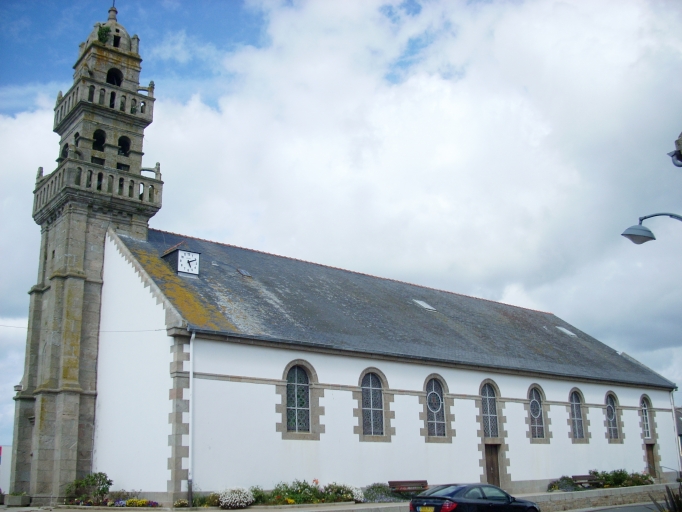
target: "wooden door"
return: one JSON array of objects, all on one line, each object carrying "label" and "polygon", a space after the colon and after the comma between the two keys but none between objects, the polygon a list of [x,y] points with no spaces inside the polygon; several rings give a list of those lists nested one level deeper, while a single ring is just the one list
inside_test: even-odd
[{"label": "wooden door", "polygon": [[646,444],[646,451],[647,467],[649,475],[655,478],[657,478],[655,466],[654,451],[655,444]]},{"label": "wooden door", "polygon": [[499,476],[499,470],[498,455],[499,445],[485,444],[486,475],[487,483],[499,487],[500,483]]}]

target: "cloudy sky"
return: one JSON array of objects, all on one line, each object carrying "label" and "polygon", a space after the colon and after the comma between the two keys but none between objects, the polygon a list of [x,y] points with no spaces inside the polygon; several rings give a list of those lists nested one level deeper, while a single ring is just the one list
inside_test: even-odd
[{"label": "cloudy sky", "polygon": [[[642,215],[668,211],[682,214],[682,172],[666,156],[682,129],[682,4],[678,1],[603,0],[477,1],[430,0],[246,1],[117,0],[119,23],[140,36],[144,83],[155,80],[155,119],[145,135],[145,165],[161,162],[164,182],[164,207],[150,223],[153,227],[552,312],[615,348],[633,356],[671,380],[682,384],[682,224],[665,217],[646,221],[659,240],[638,247],[619,235]],[[0,5],[0,266],[0,444],[10,444],[13,413],[12,388],[22,377],[28,290],[35,283],[40,232],[31,217],[33,183],[38,165],[51,172],[58,154],[58,136],[50,131],[56,92],[68,90],[79,43],[85,40],[95,22],[106,20],[109,0],[32,1],[4,0]]]}]

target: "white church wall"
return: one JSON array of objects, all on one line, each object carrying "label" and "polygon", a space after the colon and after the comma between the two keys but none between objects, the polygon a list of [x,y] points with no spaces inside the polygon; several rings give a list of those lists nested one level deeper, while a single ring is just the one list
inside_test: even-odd
[{"label": "white church wall", "polygon": [[4,445],[0,447],[0,493],[8,494],[10,491],[10,480],[12,456],[12,445]]},{"label": "white church wall", "polygon": [[171,340],[166,335],[164,310],[141,280],[131,264],[123,257],[112,240],[107,236],[105,247],[97,376],[97,392],[93,463],[93,471],[104,471],[114,480],[113,489],[142,489],[148,492],[166,492],[170,471],[167,466],[170,449],[168,445],[169,424],[167,415],[172,411],[168,392],[172,385],[169,372]]},{"label": "white church wall", "polygon": [[[503,414],[506,418],[508,471],[513,482],[544,481],[564,475],[586,474],[589,469],[643,471],[645,467],[637,408],[643,391],[622,386],[609,386],[431,366],[204,340],[196,338],[194,352],[194,372],[246,378],[240,381],[194,379],[194,481],[204,490],[215,490],[234,485],[272,487],[281,480],[318,478],[322,484],[334,481],[360,486],[391,480],[426,479],[431,483],[480,481],[483,469],[480,465],[478,409],[474,400],[484,379],[492,379],[498,386],[505,404]],[[274,410],[280,399],[273,382],[282,379],[286,365],[296,359],[303,359],[312,365],[321,384],[327,386],[319,404],[326,409],[320,421],[326,428],[319,441],[283,440],[275,425],[283,419]],[[390,443],[360,442],[353,428],[359,423],[352,410],[358,406],[347,386],[356,387],[361,373],[369,367],[376,367],[386,376],[390,389],[396,393],[389,408],[396,413],[390,424],[396,431]],[[419,431],[424,425],[419,416],[423,409],[417,394],[423,390],[427,376],[435,372],[443,378],[454,401],[453,443],[426,443]],[[533,444],[528,437],[527,411],[523,407],[531,384],[538,384],[545,394],[550,422],[547,427],[552,436],[548,444]],[[589,406],[586,419],[591,421],[588,430],[592,434],[588,444],[574,444],[569,436],[567,403],[573,387],[580,388]],[[605,436],[603,405],[607,391],[614,392],[623,408],[624,444],[610,444]],[[660,452],[676,440],[661,416],[671,416],[670,412],[657,412]],[[648,394],[655,407],[666,408],[667,392],[651,390]],[[676,467],[673,459],[667,465],[665,456],[661,464]],[[252,379],[266,379],[258,384]]]}]

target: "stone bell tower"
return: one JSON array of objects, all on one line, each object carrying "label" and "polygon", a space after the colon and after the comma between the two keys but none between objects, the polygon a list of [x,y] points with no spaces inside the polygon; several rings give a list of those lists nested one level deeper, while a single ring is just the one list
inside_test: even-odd
[{"label": "stone bell tower", "polygon": [[139,81],[142,60],[138,52],[139,38],[129,34],[117,21],[117,9],[111,7],[106,23],[97,23],[87,40],[81,44],[74,70],[74,82],[66,94],[58,93],[53,130],[61,136],[56,169],[46,176],[39,168],[34,193],[33,218],[42,229],[37,284],[31,288],[29,318],[24,377],[16,388],[13,457],[11,490],[32,495],[34,504],[48,504],[63,496],[65,485],[90,473],[92,460],[100,304],[105,234],[110,227],[121,233],[146,239],[149,219],[161,208],[162,185],[159,163],[152,169],[141,168],[144,129],[153,121],[154,84],[141,88]]}]

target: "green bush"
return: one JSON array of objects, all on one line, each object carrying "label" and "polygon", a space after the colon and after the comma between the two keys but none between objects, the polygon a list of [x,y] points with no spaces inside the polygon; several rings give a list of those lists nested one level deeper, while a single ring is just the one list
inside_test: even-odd
[{"label": "green bush", "polygon": [[594,476],[599,480],[591,486],[598,487],[608,488],[613,487],[624,487],[646,485],[650,485],[654,483],[653,478],[649,475],[645,473],[629,473],[623,469],[607,472],[605,471],[601,472],[594,470],[590,470],[589,474]]},{"label": "green bush", "polygon": [[99,472],[88,475],[82,479],[77,480],[66,486],[65,491],[67,496],[79,496],[81,501],[92,501],[96,504],[100,504],[103,500],[104,496],[108,494],[113,481],[103,472]]},{"label": "green bush", "polygon": [[271,497],[271,493],[264,491],[260,486],[254,486],[249,489],[254,497],[254,504],[258,505],[267,504]]}]

